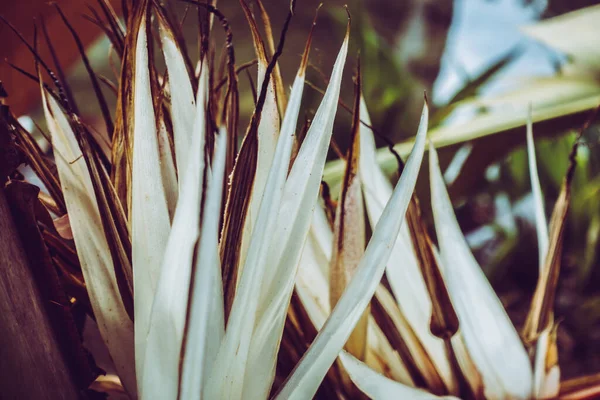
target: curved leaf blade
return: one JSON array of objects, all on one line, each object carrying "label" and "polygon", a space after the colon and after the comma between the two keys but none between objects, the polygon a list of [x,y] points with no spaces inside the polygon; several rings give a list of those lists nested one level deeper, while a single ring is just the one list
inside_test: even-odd
[{"label": "curved leaf blade", "polygon": [[408,160],[403,173],[382,215],[353,278],[320,332],[276,397],[278,399],[302,399],[312,397],[330,366],[334,362],[371,299],[382,277],[393,246],[400,231],[406,210],[415,186],[425,147],[428,117],[428,109],[425,105],[415,143],[415,147]]}]

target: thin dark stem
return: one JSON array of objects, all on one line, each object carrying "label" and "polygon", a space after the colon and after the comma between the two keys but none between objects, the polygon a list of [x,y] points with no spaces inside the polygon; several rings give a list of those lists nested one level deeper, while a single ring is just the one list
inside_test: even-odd
[{"label": "thin dark stem", "polygon": [[101,110],[109,137],[112,138],[114,127],[109,108],[96,75],[92,68],[88,58],[86,54],[84,46],[76,32],[64,14],[59,6],[55,3],[55,7],[64,23],[70,32],[74,40],[82,58],[82,60],[89,76]]},{"label": "thin dark stem", "polygon": [[65,94],[72,108],[75,113],[79,114],[79,111],[73,95],[72,91],[64,73],[64,71],[58,58],[51,40],[50,39],[44,19],[42,18],[41,22],[42,32],[50,53],[58,75],[60,81],[64,88]]}]

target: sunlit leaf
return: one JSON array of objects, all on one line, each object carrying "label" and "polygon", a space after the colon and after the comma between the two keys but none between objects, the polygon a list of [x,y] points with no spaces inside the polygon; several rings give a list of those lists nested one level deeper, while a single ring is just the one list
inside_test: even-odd
[{"label": "sunlit leaf", "polygon": [[428,354],[421,341],[411,326],[389,291],[383,285],[377,288],[372,307],[372,314],[375,320],[382,329],[393,348],[397,351],[411,378],[415,386],[426,387],[431,393],[447,393],[448,389],[439,374],[433,361]]},{"label": "sunlit leaf", "polygon": [[[319,177],[325,162],[328,144],[331,137],[347,46],[347,37],[333,71],[329,92],[318,110],[300,154],[296,159],[289,177],[285,182],[299,109],[306,65],[304,60],[295,84],[275,153],[276,158],[269,172],[257,219],[233,304],[225,336],[211,382],[214,386],[206,395],[212,397],[226,392],[236,398],[242,394],[243,385],[250,384],[249,393],[253,396],[266,396],[273,378],[276,352],[293,286],[294,273],[309,226],[312,209],[311,205],[316,203],[320,181]],[[266,296],[270,281],[278,282],[277,286]],[[267,363],[265,367],[256,367],[255,363]],[[282,277],[278,280],[273,274],[278,274]],[[250,375],[244,380],[246,370]],[[260,372],[263,379],[255,375]]]},{"label": "sunlit leaf", "polygon": [[[403,224],[400,234],[393,248],[391,257],[386,269],[386,273],[393,293],[401,310],[424,347],[427,354],[432,360],[447,387],[455,391],[455,382],[446,353],[443,341],[430,332],[430,318],[432,314],[432,304],[419,266],[419,262],[413,248],[408,224]],[[392,192],[392,185],[377,164],[375,142],[372,130],[361,124],[361,150],[360,171],[367,212],[372,228],[380,219],[385,205],[391,196]],[[364,99],[361,108],[361,121],[367,124],[371,123]]]},{"label": "sunlit leaf", "polygon": [[[346,155],[347,164],[335,218],[334,227],[333,250],[329,270],[330,276],[329,280],[330,286],[329,294],[331,307],[334,307],[352,278],[363,254],[366,243],[366,231],[363,198],[359,173],[360,145],[360,107],[361,97],[360,68],[359,64],[355,85],[356,88],[352,130],[350,147]],[[346,344],[346,350],[363,362],[366,356],[367,334],[369,311],[368,307]]]},{"label": "sunlit leaf", "polygon": [[124,307],[119,290],[110,251],[104,231],[90,176],[75,135],[65,115],[56,101],[43,90],[42,97],[45,117],[52,139],[60,181],[69,216],[69,220],[91,304],[103,339],[108,348],[118,373],[129,393],[136,394],[136,387],[134,353],[134,335],[133,324]]},{"label": "sunlit leaf", "polygon": [[291,399],[308,398],[314,395],[323,377],[341,350],[372,297],[382,277],[404,219],[404,215],[413,192],[424,151],[427,128],[428,110],[425,104],[414,149],[408,160],[402,175],[385,209],[361,260],[353,278],[317,337],[277,396],[278,399]]},{"label": "sunlit leaf", "polygon": [[169,78],[170,108],[173,126],[173,135],[175,150],[176,162],[178,175],[182,184],[185,180],[185,175],[188,164],[188,154],[193,141],[193,127],[196,114],[196,110],[193,90],[186,66],[185,61],[179,48],[173,32],[166,19],[158,12],[158,18],[160,38]]},{"label": "sunlit leaf", "polygon": [[[556,347],[556,333],[554,325],[550,325],[540,334],[535,345],[534,374],[534,394],[536,398],[553,398],[559,393],[560,371],[558,364],[558,355]],[[539,275],[541,278],[544,274],[545,260],[548,255],[549,246],[548,229],[546,219],[542,193],[537,168],[532,125],[530,119],[527,124],[527,148],[529,164],[529,170],[535,209],[536,228],[538,240],[539,262]]]},{"label": "sunlit leaf", "polygon": [[146,337],[149,325],[151,310],[165,248],[170,230],[170,221],[165,192],[162,181],[156,120],[150,76],[147,31],[147,17],[145,3],[139,6],[142,15],[135,47],[135,67],[133,79],[133,148],[131,225],[132,233],[132,256],[134,276],[134,295],[137,377],[140,384],[143,376],[144,358],[146,351]]},{"label": "sunlit leaf", "polygon": [[[280,122],[276,96],[275,79],[271,76],[267,89],[265,100],[258,127],[258,148],[257,163],[249,206],[248,215],[245,221],[240,260],[240,266],[244,266],[244,260],[247,253],[251,235],[254,229],[259,211],[266,183],[274,157],[280,133]],[[258,31],[258,26],[244,0],[240,2],[245,13],[251,29],[252,37],[258,61],[257,91],[261,91],[269,63],[262,40]]]},{"label": "sunlit leaf", "polygon": [[535,348],[534,371],[534,395],[536,399],[543,399],[554,398],[558,395],[560,388],[560,379],[561,373],[558,361],[558,352],[556,340],[556,333],[557,325],[548,328],[539,335]]},{"label": "sunlit leaf", "polygon": [[158,140],[162,182],[165,189],[165,193],[170,219],[173,219],[178,198],[178,188],[177,173],[168,135],[169,135],[164,120],[160,119],[159,124]]},{"label": "sunlit leaf", "polygon": [[200,231],[200,214],[203,189],[203,175],[205,167],[206,111],[208,76],[208,68],[202,68],[196,103],[196,112],[191,145],[188,151],[189,161],[175,212],[172,228],[166,246],[156,290],[154,295],[147,334],[146,357],[142,384],[144,396],[157,396],[154,398],[169,399],[175,398],[179,381],[179,361],[188,304],[188,294],[194,250]]},{"label": "sunlit leaf", "polygon": [[[331,311],[329,304],[329,292],[327,276],[329,275],[328,268],[332,252],[333,234],[322,205],[318,204],[315,208],[310,231],[304,247],[296,279],[296,290],[310,318],[317,329],[321,329]],[[400,359],[397,351],[391,346],[384,333],[371,316],[368,325],[366,363],[372,368],[376,369],[397,381],[411,385],[415,385],[406,367]]]},{"label": "sunlit leaf", "polygon": [[538,242],[539,270],[541,274],[548,250],[548,228],[546,218],[542,192],[538,174],[535,149],[533,137],[533,131],[531,117],[531,105],[530,105],[528,118],[526,136],[527,134],[527,147],[529,166],[529,171],[532,190],[534,200],[536,227]]},{"label": "sunlit leaf", "polygon": [[414,400],[457,399],[456,397],[448,396],[439,397],[420,389],[404,385],[387,378],[373,370],[361,362],[345,351],[341,351],[340,358],[344,366],[349,373],[352,380],[359,388],[373,400],[400,399]]},{"label": "sunlit leaf", "polygon": [[504,308],[471,252],[455,217],[452,206],[440,169],[435,149],[430,142],[430,178],[432,206],[437,236],[440,248],[440,259],[443,265],[444,277],[451,299],[457,314],[465,344],[471,357],[483,379],[485,394],[487,398],[502,398],[506,397],[529,398],[532,392],[532,373],[528,356],[522,343]]},{"label": "sunlit leaf", "polygon": [[186,331],[186,340],[185,345],[182,349],[182,365],[180,390],[179,399],[202,399],[202,391],[206,386],[210,370],[215,360],[220,342],[224,333],[223,296],[218,252],[219,224],[221,213],[221,205],[222,189],[226,156],[227,134],[223,128],[217,137],[216,149],[212,169],[212,174],[207,186],[207,196],[204,207],[203,218],[194,271],[190,285],[189,308]]}]

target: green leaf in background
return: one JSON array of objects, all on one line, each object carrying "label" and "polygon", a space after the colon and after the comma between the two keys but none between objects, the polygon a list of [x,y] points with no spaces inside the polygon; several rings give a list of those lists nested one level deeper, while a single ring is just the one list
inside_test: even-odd
[{"label": "green leaf in background", "polygon": [[[600,6],[592,6],[523,28],[524,33],[570,56],[570,62],[557,76],[523,78],[513,81],[513,89],[499,95],[467,97],[475,93],[476,89],[510,61],[512,54],[502,58],[485,73],[461,90],[450,105],[438,111],[438,116],[446,117],[458,108],[468,108],[479,112],[470,121],[457,124],[444,124],[444,120],[428,134],[436,148],[448,147],[470,141],[479,141],[493,135],[507,136],[507,140],[498,145],[498,140],[488,142],[494,145],[480,146],[479,150],[484,149],[488,163],[501,158],[513,147],[524,142],[524,135],[510,135],[524,132],[527,119],[527,106],[532,103],[534,129],[546,136],[560,135],[583,124],[588,111],[596,108],[600,103],[600,46],[595,42],[600,35]],[[338,186],[343,170],[343,161],[335,160],[327,165],[324,178],[333,189]],[[397,165],[395,156],[387,149],[379,149],[378,162],[387,173],[395,172]],[[402,157],[406,157],[414,143],[410,140],[397,144],[394,148]]]}]

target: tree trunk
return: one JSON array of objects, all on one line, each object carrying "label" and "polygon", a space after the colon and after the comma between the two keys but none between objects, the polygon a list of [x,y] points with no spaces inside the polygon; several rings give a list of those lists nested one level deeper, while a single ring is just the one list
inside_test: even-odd
[{"label": "tree trunk", "polygon": [[10,211],[7,202],[4,188],[0,188],[0,372],[0,398],[6,399],[67,400],[82,398],[73,381],[54,335],[40,294],[37,288]]}]

